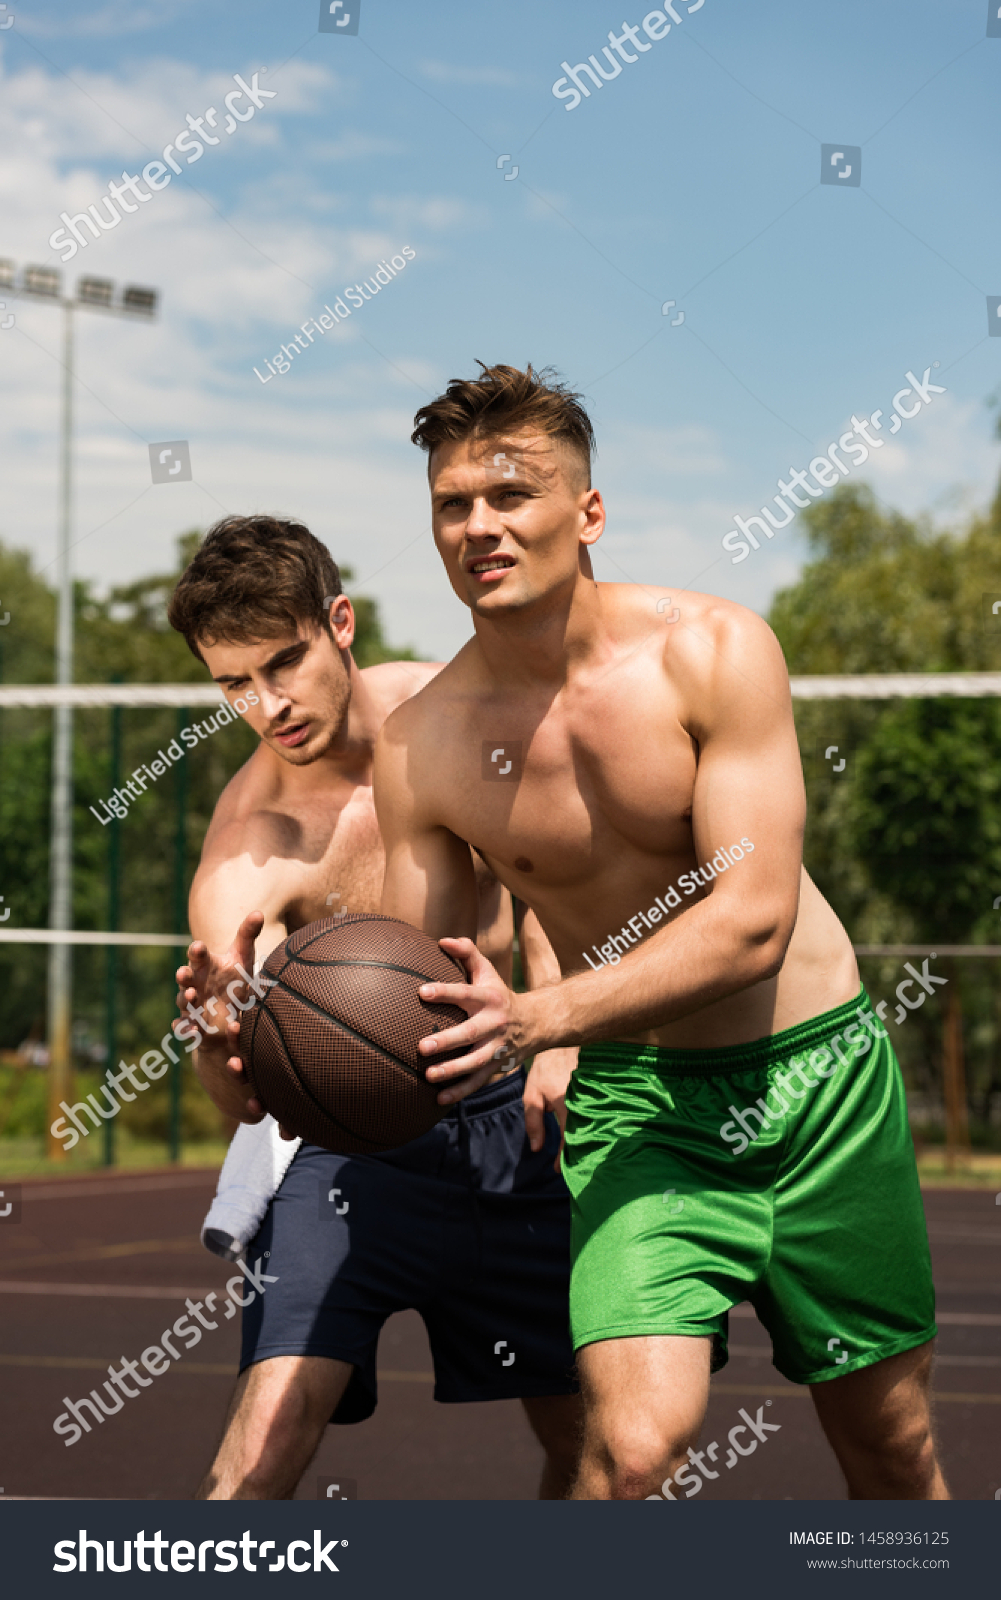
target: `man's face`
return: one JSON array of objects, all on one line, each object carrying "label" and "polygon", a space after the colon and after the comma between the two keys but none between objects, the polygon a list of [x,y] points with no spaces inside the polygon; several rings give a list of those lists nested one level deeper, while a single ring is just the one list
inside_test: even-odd
[{"label": "man's face", "polygon": [[345,722],[351,693],[347,651],[354,634],[354,616],[349,599],[340,595],[331,608],[332,641],[325,631],[300,624],[297,633],[245,643],[224,642],[209,644],[199,641],[199,647],[213,679],[222,685],[231,704],[240,699],[247,702],[251,692],[258,696],[258,704],[249,703],[244,719],[283,760],[294,765],[308,765],[329,751]]},{"label": "man's face", "polygon": [[597,541],[605,522],[600,492],[584,487],[575,457],[543,435],[527,433],[501,440],[467,440],[440,445],[431,455],[430,472],[434,537],[456,595],[478,616],[486,618],[516,611],[574,585],[581,570],[590,571],[585,547]]}]

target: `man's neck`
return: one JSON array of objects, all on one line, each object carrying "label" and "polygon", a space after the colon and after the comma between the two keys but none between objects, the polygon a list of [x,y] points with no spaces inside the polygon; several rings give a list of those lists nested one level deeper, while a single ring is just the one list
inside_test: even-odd
[{"label": "man's neck", "polygon": [[572,586],[542,598],[539,602],[495,617],[473,615],[476,642],[482,659],[491,677],[505,685],[560,688],[577,668],[608,653],[612,644],[600,588],[590,573],[579,573]]}]

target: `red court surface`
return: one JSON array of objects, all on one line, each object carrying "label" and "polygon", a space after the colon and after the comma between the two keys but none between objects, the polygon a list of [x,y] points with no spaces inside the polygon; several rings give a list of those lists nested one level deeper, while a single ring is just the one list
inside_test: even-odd
[{"label": "red court surface", "polygon": [[[108,1364],[138,1358],[184,1310],[184,1298],[221,1290],[233,1270],[201,1248],[197,1232],[214,1190],[215,1172],[187,1171],[24,1182],[21,1221],[0,1224],[0,1380],[0,1483],[6,1498],[189,1499],[211,1457],[233,1386],[238,1348],[238,1317],[225,1322],[115,1415],[68,1448],[51,1426],[69,1398],[77,1400],[106,1377]],[[380,1348],[380,1401],[375,1417],[360,1425],[329,1429],[297,1497],[315,1498],[319,1480],[353,1480],[360,1500],[533,1498],[541,1456],[516,1401],[445,1407],[432,1401],[429,1351],[419,1316],[406,1312],[387,1323]],[[932,1190],[925,1194],[939,1299],[940,1338],[936,1381],[938,1427],[946,1472],[955,1498],[993,1499],[1001,1479],[1001,1209],[991,1191]],[[803,1500],[844,1498],[844,1489],[806,1390],[786,1382],[771,1365],[769,1339],[748,1306],[730,1316],[730,1365],[715,1378],[701,1448],[718,1440],[720,1460],[742,1409],[778,1427],[763,1444],[702,1488],[699,1499]]]}]

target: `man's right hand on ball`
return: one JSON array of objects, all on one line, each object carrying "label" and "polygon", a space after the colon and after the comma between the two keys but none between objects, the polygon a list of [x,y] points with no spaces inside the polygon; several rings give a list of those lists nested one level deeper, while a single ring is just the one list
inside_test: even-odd
[{"label": "man's right hand on ball", "polygon": [[189,1045],[196,1029],[200,1038],[192,1059],[196,1074],[215,1105],[225,1114],[247,1123],[261,1122],[267,1110],[254,1095],[238,1050],[240,1013],[256,1003],[244,973],[253,975],[255,942],[264,924],[263,913],[253,912],[244,918],[230,947],[224,955],[214,955],[201,940],[194,940],[188,949],[188,962],[176,971],[179,992],[176,1000],[183,1019],[172,1026],[176,1036]]}]

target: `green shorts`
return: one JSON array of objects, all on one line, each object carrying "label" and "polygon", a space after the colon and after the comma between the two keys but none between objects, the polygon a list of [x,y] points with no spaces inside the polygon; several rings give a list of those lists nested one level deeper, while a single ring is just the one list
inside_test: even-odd
[{"label": "green shorts", "polygon": [[728,1308],[749,1299],[772,1338],[775,1367],[793,1382],[811,1384],[842,1376],[917,1346],[934,1337],[934,1297],[928,1241],[900,1068],[886,1033],[863,990],[856,999],[798,1027],[751,1043],[717,1050],[670,1050],[619,1042],[584,1046],[570,1087],[563,1170],[573,1200],[571,1322],[575,1350],[599,1340],[644,1335],[710,1335],[725,1359]]}]

